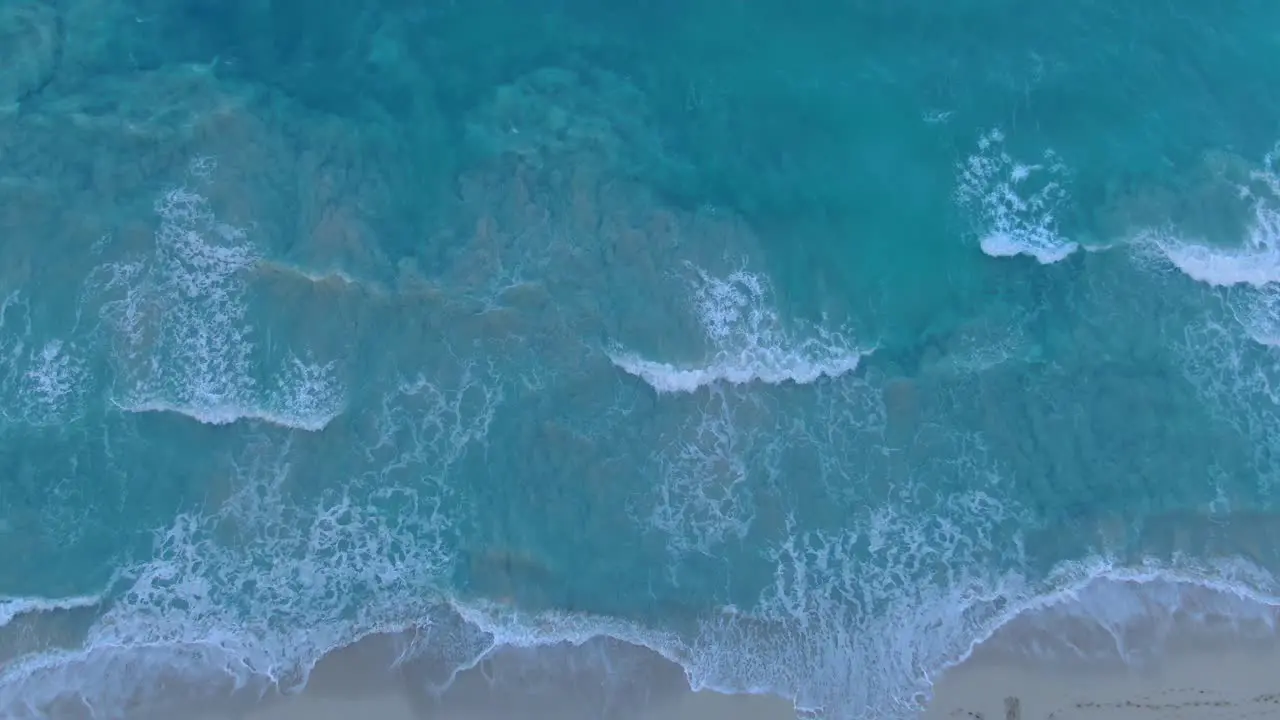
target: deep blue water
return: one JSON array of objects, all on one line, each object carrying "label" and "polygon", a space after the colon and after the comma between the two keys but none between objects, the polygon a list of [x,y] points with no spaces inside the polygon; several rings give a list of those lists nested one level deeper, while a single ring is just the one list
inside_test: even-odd
[{"label": "deep blue water", "polygon": [[[0,0],[0,328],[0,716],[117,717],[165,681],[299,685],[320,656],[371,634],[416,630],[412,654],[463,668],[502,644],[545,645],[602,635],[649,647],[683,666],[694,686],[777,694],[825,718],[909,717],[938,674],[1015,616],[1082,617],[1117,638],[1135,615],[1273,618],[1280,595],[1273,482],[1280,476],[1280,222],[1280,6],[1270,3],[762,2],[308,2],[277,0]],[[1136,662],[1152,652],[1117,645],[1096,650]]]}]

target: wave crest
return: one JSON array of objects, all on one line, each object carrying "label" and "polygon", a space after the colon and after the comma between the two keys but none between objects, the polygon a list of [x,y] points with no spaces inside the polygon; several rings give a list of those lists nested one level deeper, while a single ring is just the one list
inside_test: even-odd
[{"label": "wave crest", "polygon": [[1236,295],[1226,298],[1231,311],[1252,339],[1263,345],[1280,348],[1280,166],[1280,145],[1265,156],[1261,168],[1250,172],[1250,184],[1238,188],[1241,197],[1252,202],[1253,214],[1243,241],[1231,246],[1201,244],[1167,234],[1151,233],[1146,240],[1164,260],[1190,279]]},{"label": "wave crest", "polygon": [[1059,216],[1069,199],[1065,183],[1067,168],[1052,150],[1046,151],[1040,163],[1026,164],[1013,158],[1004,147],[1005,136],[1000,130],[993,130],[979,138],[977,151],[959,166],[956,196],[960,205],[975,214],[983,252],[992,257],[1032,256],[1041,264],[1050,264],[1063,260],[1079,248],[1078,244],[1063,237],[1059,229]]},{"label": "wave crest", "polygon": [[789,330],[771,304],[768,282],[761,277],[744,271],[737,271],[722,279],[712,277],[699,269],[694,295],[695,310],[710,350],[710,357],[702,363],[683,365],[646,359],[637,354],[618,349],[609,352],[610,360],[622,370],[643,380],[660,393],[689,393],[717,383],[810,384],[823,377],[835,378],[854,371],[868,351],[858,348],[840,333],[802,323]]}]

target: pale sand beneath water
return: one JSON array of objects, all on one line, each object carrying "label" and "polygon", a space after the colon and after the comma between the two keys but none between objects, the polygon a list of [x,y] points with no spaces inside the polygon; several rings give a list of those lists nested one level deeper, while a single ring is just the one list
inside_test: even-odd
[{"label": "pale sand beneath water", "polygon": [[[1184,648],[1164,658],[1159,668],[1146,671],[1125,671],[1114,665],[1107,669],[1058,666],[1052,669],[983,651],[943,676],[921,720],[1207,720],[1280,718],[1280,648],[1224,644]],[[554,694],[543,693],[531,699],[496,699],[485,674],[474,670],[460,677],[451,699],[443,703],[414,692],[411,680],[403,675],[370,683],[366,658],[342,654],[320,670],[310,688],[300,695],[274,700],[237,712],[206,713],[200,720],[587,720],[795,720],[789,701],[763,696],[730,696],[709,692],[690,692],[677,671],[653,673],[654,689],[641,697],[631,696],[606,711],[583,678]]]}]

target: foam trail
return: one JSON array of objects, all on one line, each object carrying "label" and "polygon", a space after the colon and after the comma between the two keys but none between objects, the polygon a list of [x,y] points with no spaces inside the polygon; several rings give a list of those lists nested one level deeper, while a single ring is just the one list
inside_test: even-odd
[{"label": "foam trail", "polygon": [[337,417],[338,412],[328,412],[309,417],[236,406],[186,407],[156,402],[145,402],[130,406],[116,405],[123,411],[133,413],[171,413],[184,416],[203,424],[217,426],[228,425],[243,421],[255,421],[267,423],[281,428],[302,430],[316,432],[323,430],[333,418]]},{"label": "foam trail", "polygon": [[728,389],[712,387],[707,405],[681,429],[675,443],[657,455],[657,475],[661,480],[656,487],[656,501],[652,512],[642,523],[666,535],[670,549],[679,554],[693,551],[712,556],[713,549],[730,538],[745,539],[756,515],[750,481],[754,473],[769,469],[755,466],[752,462],[759,445],[781,444],[784,436],[773,428],[758,428],[735,420],[740,399]]},{"label": "foam trail", "polygon": [[[76,346],[55,338],[41,342],[34,337],[29,302],[15,290],[0,302],[0,364],[5,368],[0,373],[0,418],[37,427],[52,427],[74,421],[82,411],[88,372]],[[10,335],[9,324],[20,325],[21,329]]]},{"label": "foam trail", "polygon": [[119,295],[103,303],[102,314],[118,332],[116,356],[126,389],[113,402],[128,412],[174,412],[206,424],[221,425],[247,420],[256,420],[308,431],[320,431],[343,410],[343,392],[333,375],[333,365],[310,362],[291,356],[282,371],[275,372],[275,387],[264,387],[256,377],[253,359],[253,329],[248,319],[246,274],[262,260],[241,230],[219,221],[205,198],[192,189],[178,188],[163,194],[155,206],[159,219],[154,257],[143,261],[110,264],[98,269],[102,290]]},{"label": "foam trail", "polygon": [[622,370],[643,380],[660,393],[688,393],[716,383],[743,384],[753,383],[780,384],[786,383],[809,384],[823,377],[839,377],[855,370],[866,352],[853,346],[841,334],[802,324],[789,333],[776,311],[770,306],[767,282],[759,276],[743,271],[736,272],[724,279],[713,278],[699,270],[699,284],[695,291],[695,308],[713,354],[707,362],[690,367],[646,359],[633,353],[617,350],[610,353],[611,361]]},{"label": "foam trail", "polygon": [[960,165],[956,196],[961,205],[976,215],[979,227],[980,245],[984,253],[993,257],[1031,256],[1042,264],[1051,264],[1066,258],[1078,249],[1078,244],[1063,237],[1058,228],[1058,214],[1068,201],[1068,194],[1062,180],[1068,170],[1052,151],[1046,151],[1041,164],[1025,164],[1014,159],[1004,148],[1005,137],[1001,131],[993,130],[979,139],[977,152]]}]

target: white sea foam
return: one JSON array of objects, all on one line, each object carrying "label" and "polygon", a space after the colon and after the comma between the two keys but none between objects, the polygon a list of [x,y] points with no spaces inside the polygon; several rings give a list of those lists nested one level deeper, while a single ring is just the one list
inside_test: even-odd
[{"label": "white sea foam", "polygon": [[690,647],[694,685],[711,689],[765,692],[795,699],[798,708],[832,717],[893,716],[906,710],[913,697],[928,690],[928,677],[962,655],[977,634],[997,618],[988,602],[1001,594],[1021,591],[1016,571],[1022,564],[1018,514],[989,492],[976,490],[940,499],[938,505],[909,512],[888,504],[859,518],[850,518],[844,530],[806,531],[790,521],[787,537],[772,547],[770,557],[775,566],[773,584],[765,588],[756,607],[706,620],[702,637]]},{"label": "white sea foam", "polygon": [[1246,285],[1261,288],[1280,281],[1280,248],[1275,247],[1276,237],[1259,236],[1256,232],[1249,243],[1241,248],[1216,248],[1165,238],[1155,238],[1156,242],[1168,260],[1179,270],[1192,279],[1215,287],[1230,287],[1238,285]]},{"label": "white sea foam", "polygon": [[0,303],[0,363],[4,363],[0,375],[0,416],[9,421],[40,427],[56,426],[75,420],[81,414],[87,387],[87,368],[78,348],[57,338],[40,340],[33,325],[29,301],[15,290]]},{"label": "white sea foam", "polygon": [[752,476],[775,474],[777,465],[768,461],[787,439],[756,412],[758,407],[731,387],[725,388],[712,385],[705,404],[698,408],[670,445],[655,454],[657,482],[653,509],[642,524],[664,534],[672,551],[679,556],[690,551],[710,555],[717,547],[730,538],[744,539],[750,529],[755,513]]},{"label": "white sea foam", "polygon": [[[939,675],[1013,622],[1029,622],[1055,638],[1065,622],[1095,628],[1117,658],[1134,662],[1159,652],[1147,630],[1169,625],[1176,616],[1234,621],[1245,638],[1259,627],[1274,627],[1280,611],[1276,582],[1268,573],[1243,561],[1122,566],[1102,556],[1062,564],[1044,581],[1034,582],[1016,572],[989,573],[978,556],[992,549],[953,531],[967,519],[1008,517],[999,500],[979,492],[951,498],[948,513],[908,521],[887,509],[843,533],[804,532],[796,529],[772,550],[777,575],[756,606],[704,617],[700,632],[691,637],[611,617],[567,612],[525,612],[507,604],[447,597],[438,583],[450,564],[434,547],[402,560],[390,560],[381,544],[397,535],[381,520],[347,504],[278,518],[299,530],[253,558],[266,564],[229,566],[252,558],[223,556],[227,549],[197,538],[199,522],[189,517],[161,538],[159,557],[139,569],[133,589],[101,621],[84,649],[52,651],[0,667],[0,711],[14,719],[41,718],[40,708],[68,694],[108,716],[159,678],[255,687],[265,682],[301,683],[318,656],[373,633],[416,629],[402,659],[420,655],[450,659],[452,670],[436,689],[447,689],[453,677],[502,648],[580,645],[601,636],[648,648],[684,668],[693,688],[735,693],[776,694],[827,718],[913,718]],[[378,602],[343,621],[331,613],[350,591]],[[422,547],[416,535],[394,546],[404,550]],[[467,627],[449,628],[445,614],[460,615]],[[251,606],[227,593],[251,590]],[[273,553],[288,549],[294,562],[281,564]],[[270,491],[242,508],[278,499]],[[1062,639],[1064,652],[1089,652]],[[1132,646],[1130,637],[1141,638],[1147,647]]]},{"label": "white sea foam", "polygon": [[1239,188],[1242,197],[1252,201],[1254,214],[1242,243],[1235,245],[1209,245],[1192,242],[1164,233],[1148,233],[1146,240],[1174,267],[1189,278],[1216,288],[1239,291],[1226,299],[1233,313],[1253,340],[1269,347],[1280,347],[1280,166],[1280,147],[1265,156],[1261,168],[1251,173],[1250,185]]},{"label": "white sea foam", "polygon": [[1058,262],[1073,253],[1079,246],[1062,235],[1059,227],[1060,215],[1070,201],[1066,185],[1067,167],[1052,151],[1045,151],[1041,162],[1029,164],[1016,160],[1005,148],[1005,136],[1000,130],[994,130],[979,138],[977,151],[959,166],[956,195],[960,204],[975,216],[983,252],[994,257],[1029,255],[1044,265]]},{"label": "white sea foam", "polygon": [[642,379],[660,393],[692,392],[715,383],[744,384],[757,382],[771,384],[793,383],[809,384],[823,377],[839,377],[856,369],[867,351],[856,346],[840,333],[802,323],[786,326],[772,305],[768,283],[761,277],[741,270],[722,279],[698,271],[698,281],[694,293],[694,304],[710,350],[710,357],[703,361],[686,365],[651,360],[616,348],[610,355],[611,361],[621,369]]},{"label": "white sea foam", "polygon": [[[466,670],[502,647],[533,648],[564,644],[580,645],[603,636],[646,648],[683,667],[693,689],[742,694],[770,694],[793,700],[798,709],[831,718],[915,718],[939,674],[968,658],[975,648],[1015,622],[1028,622],[1043,629],[1064,652],[1088,651],[1053,633],[1066,627],[1107,637],[1112,647],[1095,654],[1135,662],[1160,653],[1159,640],[1148,632],[1152,624],[1170,629],[1176,618],[1234,622],[1245,639],[1262,627],[1274,627],[1280,608],[1277,596],[1256,589],[1274,583],[1269,576],[1244,563],[1224,563],[1211,568],[1179,569],[1154,563],[1137,568],[1121,568],[1103,557],[1061,565],[1040,593],[1016,575],[1007,575],[988,588],[976,587],[913,596],[910,590],[885,586],[868,588],[863,578],[852,576],[847,553],[854,543],[850,537],[793,538],[779,549],[779,581],[758,610],[730,609],[705,621],[700,635],[690,638],[607,617],[553,612],[524,613],[509,606],[485,602],[452,603],[453,607],[474,629],[468,658],[456,670]],[[901,613],[859,620],[855,610],[885,590],[891,606]],[[1144,648],[1126,645],[1132,635],[1148,642]],[[419,647],[416,652],[431,653],[433,648]]]},{"label": "white sea foam", "polygon": [[[353,493],[339,493],[300,506],[286,498],[288,451],[254,451],[242,469],[240,489],[212,519],[185,514],[157,538],[155,557],[131,569],[125,593],[115,598],[81,649],[49,651],[0,666],[0,716],[34,718],[57,697],[77,696],[106,718],[165,677],[251,685],[262,682],[300,683],[319,656],[371,633],[430,626],[449,607],[471,623],[472,632],[452,652],[461,668],[473,666],[499,646],[534,647],[607,636],[651,648],[685,668],[694,687],[778,694],[831,718],[910,715],[936,675],[1009,623],[1032,615],[1084,617],[1119,639],[1135,612],[1172,611],[1184,597],[1169,587],[1210,588],[1223,594],[1220,612],[1266,616],[1277,605],[1275,580],[1247,563],[1119,565],[1106,557],[1065,563],[1045,581],[993,569],[1019,565],[1018,516],[995,491],[974,490],[946,498],[927,512],[882,508],[838,531],[804,532],[795,527],[770,551],[776,574],[756,605],[704,619],[700,634],[691,638],[607,617],[551,612],[527,613],[506,605],[450,599],[444,586],[454,565],[444,541],[450,522],[437,497],[387,479],[426,476],[437,489],[467,448],[484,441],[500,394],[467,373],[452,389],[415,377],[390,392],[366,450],[380,471],[372,503],[355,502]],[[690,468],[719,471],[724,487],[696,488],[691,512],[669,503],[666,520],[699,542],[733,537],[752,508],[735,500],[744,441],[732,406],[708,405],[675,457]],[[699,297],[699,311],[711,345],[716,349],[792,339],[749,281],[739,278]],[[728,398],[730,376],[711,374],[709,398]],[[155,307],[121,305],[117,317],[145,317]],[[417,653],[444,652],[427,631]],[[137,338],[155,334],[156,324],[139,324]],[[25,605],[10,614],[57,611]],[[732,363],[744,356],[729,354],[713,361]]]},{"label": "white sea foam", "polygon": [[[245,449],[235,469],[231,495],[213,515],[183,514],[156,536],[153,557],[121,571],[101,600],[102,612],[79,647],[50,650],[0,663],[0,717],[43,718],[42,712],[60,702],[93,707],[100,717],[116,717],[120,709],[144,700],[166,682],[206,684],[213,689],[291,687],[304,683],[316,660],[371,633],[392,632],[423,624],[448,603],[445,583],[452,575],[454,560],[447,542],[454,519],[444,508],[450,470],[469,449],[482,444],[500,398],[489,377],[464,367],[451,388],[419,378],[401,383],[389,396],[364,448],[376,470],[357,474],[339,488],[318,494],[294,467],[288,442],[278,448],[265,438]],[[35,599],[0,605],[0,616],[99,604],[99,597],[41,605]]]},{"label": "white sea foam", "polygon": [[339,413],[344,401],[343,389],[333,378],[334,363],[322,365],[312,362],[305,362],[291,354],[285,371],[280,374],[276,389],[268,396],[267,402],[255,405],[219,404],[210,399],[203,405],[190,404],[182,405],[156,400],[135,401],[131,404],[120,404],[121,409],[131,412],[169,412],[186,416],[205,424],[224,425],[244,420],[255,420],[283,427],[314,431],[323,430]]},{"label": "white sea foam", "polygon": [[[328,651],[346,645],[371,632],[399,629],[424,616],[439,602],[439,584],[452,563],[439,541],[448,519],[432,513],[430,500],[405,489],[386,489],[367,505],[353,503],[349,494],[338,495],[307,507],[285,501],[280,486],[288,465],[249,462],[249,473],[276,473],[248,485],[213,519],[184,515],[157,538],[155,557],[123,574],[129,583],[89,631],[82,648],[57,650],[15,660],[0,668],[0,715],[36,718],[63,698],[97,708],[108,717],[154,693],[163,680],[207,683],[222,689],[273,684],[289,687],[303,683],[315,661]],[[234,545],[219,541],[217,537],[236,538]]]},{"label": "white sea foam", "polygon": [[1217,287],[1249,286],[1259,289],[1268,289],[1280,282],[1280,166],[1280,147],[1265,156],[1261,168],[1251,173],[1251,185],[1239,188],[1241,196],[1252,201],[1254,214],[1245,238],[1237,245],[1204,245],[1158,233],[1150,233],[1147,238],[1177,269],[1194,280]]},{"label": "white sea foam", "polygon": [[62,598],[16,597],[0,596],[0,628],[6,626],[16,618],[25,615],[63,611],[94,607],[103,601],[101,595],[88,595]]},{"label": "white sea foam", "polygon": [[[1246,454],[1240,460],[1248,465],[1257,491],[1268,497],[1280,483],[1280,436],[1275,431],[1280,425],[1280,363],[1276,363],[1275,346],[1264,342],[1275,327],[1246,327],[1242,333],[1239,320],[1249,321],[1250,316],[1237,314],[1237,318],[1207,316],[1194,321],[1187,327],[1179,345],[1179,359],[1186,377],[1196,389],[1207,411],[1223,427],[1231,429],[1240,442],[1235,452]],[[1257,307],[1255,297],[1241,301],[1246,309]]]},{"label": "white sea foam", "polygon": [[118,407],[131,412],[174,412],[204,423],[219,425],[245,420],[261,420],[285,427],[319,431],[343,410],[344,397],[331,363],[319,363],[290,356],[284,368],[271,373],[274,382],[262,382],[252,359],[254,331],[246,313],[247,272],[261,260],[243,231],[219,221],[205,197],[192,190],[180,187],[163,194],[155,206],[159,219],[154,254],[148,259],[106,264],[96,274],[99,290],[108,296],[101,313],[117,333],[115,351],[121,386],[112,398]]}]

